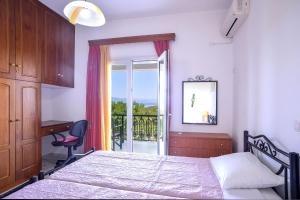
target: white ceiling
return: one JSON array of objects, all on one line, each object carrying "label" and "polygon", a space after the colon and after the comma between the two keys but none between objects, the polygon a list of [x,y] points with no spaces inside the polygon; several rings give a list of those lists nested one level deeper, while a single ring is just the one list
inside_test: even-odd
[{"label": "white ceiling", "polygon": [[[170,14],[192,12],[197,11],[201,11],[220,10],[229,8],[232,0],[88,0],[89,2],[93,2],[101,8],[105,15],[108,20],[115,19],[146,17],[156,16]],[[39,0],[43,3],[58,13],[63,16],[63,10],[66,4],[72,0]]]}]

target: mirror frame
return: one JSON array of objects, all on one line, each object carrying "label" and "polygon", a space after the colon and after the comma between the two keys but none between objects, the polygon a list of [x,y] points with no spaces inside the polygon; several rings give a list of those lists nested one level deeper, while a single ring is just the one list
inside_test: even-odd
[{"label": "mirror frame", "polygon": [[[182,124],[190,124],[203,125],[214,126],[218,125],[218,81],[207,81],[203,80],[205,81],[182,81]],[[216,123],[212,124],[206,123],[198,123],[184,122],[184,85],[187,83],[208,83],[206,82],[215,83],[216,83]]]}]

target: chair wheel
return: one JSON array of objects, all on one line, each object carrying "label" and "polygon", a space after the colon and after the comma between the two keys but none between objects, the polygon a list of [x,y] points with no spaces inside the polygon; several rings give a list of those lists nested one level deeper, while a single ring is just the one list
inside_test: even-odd
[{"label": "chair wheel", "polygon": [[55,167],[55,168],[60,166],[64,161],[65,163],[65,160],[57,160]]}]

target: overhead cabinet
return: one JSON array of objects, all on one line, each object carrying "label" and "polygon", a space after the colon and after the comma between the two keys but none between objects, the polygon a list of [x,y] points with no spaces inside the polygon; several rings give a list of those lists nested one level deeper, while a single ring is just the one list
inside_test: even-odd
[{"label": "overhead cabinet", "polygon": [[44,13],[45,21],[44,26],[45,34],[44,32],[45,37],[44,60],[42,78],[42,82],[48,84],[67,87],[74,87],[74,64],[75,42],[75,27],[66,20],[52,11],[46,8]]},{"label": "overhead cabinet", "polygon": [[16,71],[15,66],[12,65],[15,63],[15,23],[14,8],[14,4],[12,0],[0,0],[0,54],[0,77],[7,78],[15,78],[15,73]]},{"label": "overhead cabinet", "polygon": [[41,82],[41,65],[42,57],[41,53],[42,43],[40,35],[42,31],[42,22],[41,18],[42,14],[37,1],[31,0],[0,0],[0,66],[0,77],[21,80],[36,82]]},{"label": "overhead cabinet", "polygon": [[59,86],[70,87],[74,87],[74,62],[75,40],[75,27],[66,20],[36,0],[0,0],[0,78],[5,78],[50,84]]},{"label": "overhead cabinet", "polygon": [[41,36],[42,32],[42,13],[38,1],[32,0],[16,0],[16,37],[16,52],[16,80],[22,80],[36,82],[41,82],[41,72],[42,56],[41,52],[42,46],[42,40]]}]

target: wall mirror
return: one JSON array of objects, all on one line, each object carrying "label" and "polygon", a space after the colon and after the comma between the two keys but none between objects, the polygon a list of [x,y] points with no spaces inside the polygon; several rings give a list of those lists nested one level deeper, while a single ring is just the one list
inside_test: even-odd
[{"label": "wall mirror", "polygon": [[213,125],[217,125],[217,104],[218,82],[216,81],[183,81],[182,85],[183,93],[182,92],[183,109],[182,124],[190,124]]}]

